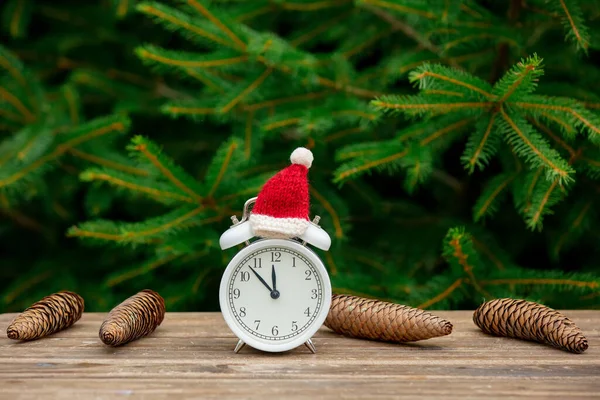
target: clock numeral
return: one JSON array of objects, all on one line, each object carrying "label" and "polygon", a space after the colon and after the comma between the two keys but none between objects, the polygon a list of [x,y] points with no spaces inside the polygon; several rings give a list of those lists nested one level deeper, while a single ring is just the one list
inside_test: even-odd
[{"label": "clock numeral", "polygon": [[234,300],[235,299],[239,299],[241,293],[239,288],[235,288],[233,291]]},{"label": "clock numeral", "polygon": [[312,280],[311,275],[312,275],[312,271],[308,270],[306,270],[305,273],[306,277],[305,280]]},{"label": "clock numeral", "polygon": [[292,331],[297,331],[298,329],[297,321],[292,321]]},{"label": "clock numeral", "polygon": [[307,307],[307,308],[304,313],[307,317],[310,317],[310,307]]},{"label": "clock numeral", "polygon": [[246,315],[246,309],[245,307],[241,307],[240,310],[240,315],[241,317],[245,317]]},{"label": "clock numeral", "polygon": [[273,336],[277,336],[279,332],[278,330],[278,326],[273,326],[272,330],[272,334]]},{"label": "clock numeral", "polygon": [[272,252],[271,255],[272,255],[272,259],[271,262],[280,262],[281,260],[281,253],[279,252]]},{"label": "clock numeral", "polygon": [[242,271],[241,274],[241,280],[242,282],[246,282],[249,281],[250,277],[250,272],[246,271]]},{"label": "clock numeral", "polygon": [[255,330],[258,330],[260,325],[261,320],[256,320],[253,322],[257,325],[256,326]]},{"label": "clock numeral", "polygon": [[254,258],[253,261],[254,263],[253,268],[262,268],[262,259],[260,258]]},{"label": "clock numeral", "polygon": [[316,299],[317,297],[317,289],[312,289],[312,294],[311,299]]},{"label": "clock numeral", "polygon": [[296,259],[297,258],[293,257],[293,263],[292,267],[296,267]]}]

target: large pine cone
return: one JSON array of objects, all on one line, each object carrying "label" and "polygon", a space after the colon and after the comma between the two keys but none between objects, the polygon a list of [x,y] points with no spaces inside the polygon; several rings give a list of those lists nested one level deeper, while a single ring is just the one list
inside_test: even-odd
[{"label": "large pine cone", "polygon": [[119,346],[146,336],[153,332],[163,321],[165,313],[165,304],[163,298],[157,293],[151,290],[146,289],[130,297],[111,310],[107,318],[101,326],[99,336],[103,343],[112,346]]},{"label": "large pine cone", "polygon": [[358,338],[394,342],[406,342],[423,340],[441,336],[449,335],[452,331],[453,327],[451,323],[426,311],[402,305],[376,300],[347,295],[333,294],[332,299],[332,304],[327,318],[324,323],[327,327],[340,334]]},{"label": "large pine cone", "polygon": [[516,338],[547,344],[563,350],[575,353],[583,353],[588,347],[588,342],[580,329],[569,319],[558,311],[537,303],[528,301],[505,298],[486,302],[476,309],[473,315],[474,322],[484,332],[492,335]]},{"label": "large pine cone", "polygon": [[7,334],[8,338],[16,340],[31,340],[38,339],[67,328],[71,326],[81,318],[84,310],[84,301],[82,297],[75,293],[67,291],[63,291],[47,296],[35,303],[24,311],[13,320],[7,329]]}]

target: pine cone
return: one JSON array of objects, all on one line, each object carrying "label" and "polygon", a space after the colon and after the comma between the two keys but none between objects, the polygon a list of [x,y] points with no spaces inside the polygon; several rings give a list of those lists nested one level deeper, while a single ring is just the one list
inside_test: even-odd
[{"label": "pine cone", "polygon": [[517,338],[551,345],[560,349],[576,353],[583,353],[588,347],[588,343],[581,330],[570,320],[558,311],[537,303],[506,298],[486,302],[477,308],[473,315],[473,322],[484,332],[492,335]]},{"label": "pine cone", "polygon": [[153,332],[163,321],[165,313],[165,304],[163,298],[157,293],[151,290],[146,289],[130,297],[111,310],[107,318],[101,326],[99,334],[100,338],[105,345],[115,346],[119,346],[146,336]]},{"label": "pine cone", "polygon": [[75,293],[67,291],[63,291],[47,296],[35,303],[24,311],[13,320],[7,329],[7,334],[8,338],[16,340],[32,340],[41,338],[69,327],[80,319],[84,310],[84,301],[82,297]]},{"label": "pine cone", "polygon": [[402,305],[376,300],[367,299],[354,296],[333,294],[332,299],[332,304],[327,318],[324,323],[327,327],[340,334],[358,338],[368,339],[392,342],[406,342],[422,340],[450,334],[453,327],[451,323],[426,311]]}]

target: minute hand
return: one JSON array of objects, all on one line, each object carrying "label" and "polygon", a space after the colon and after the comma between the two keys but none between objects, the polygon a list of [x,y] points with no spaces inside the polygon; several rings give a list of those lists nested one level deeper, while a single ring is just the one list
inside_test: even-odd
[{"label": "minute hand", "polygon": [[269,291],[269,292],[273,292],[273,290],[271,288],[257,272],[249,266],[250,269],[254,274],[260,281]]}]

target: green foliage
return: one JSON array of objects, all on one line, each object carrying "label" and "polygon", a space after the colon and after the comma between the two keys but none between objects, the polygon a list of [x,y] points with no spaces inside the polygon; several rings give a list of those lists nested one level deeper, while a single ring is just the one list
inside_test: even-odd
[{"label": "green foliage", "polygon": [[0,311],[21,309],[49,292],[66,288],[82,293],[89,311],[106,310],[137,291],[150,286],[166,298],[168,310],[216,310],[218,284],[223,268],[237,250],[220,251],[217,240],[247,199],[256,195],[266,180],[287,164],[291,151],[300,145],[310,148],[316,157],[310,172],[311,211],[333,238],[332,250],[319,253],[329,269],[335,291],[382,298],[424,308],[474,308],[484,299],[503,296],[527,298],[561,308],[597,307],[599,290],[596,199],[600,190],[600,95],[597,91],[599,32],[592,23],[600,14],[598,3],[572,0],[536,0],[518,2],[379,0],[209,1],[111,1],[70,4],[9,0],[0,8],[5,47],[0,47],[0,219],[2,261]]}]

